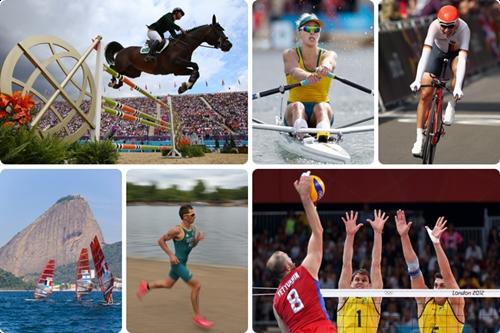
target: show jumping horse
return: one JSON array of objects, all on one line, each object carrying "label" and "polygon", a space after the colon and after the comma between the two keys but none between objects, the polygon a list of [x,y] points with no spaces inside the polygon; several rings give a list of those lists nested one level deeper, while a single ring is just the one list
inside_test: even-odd
[{"label": "show jumping horse", "polygon": [[[174,74],[175,76],[182,75],[190,75],[188,82],[183,82],[179,88],[177,93],[181,94],[192,87],[199,77],[199,68],[197,64],[191,61],[192,54],[201,44],[205,42],[216,49],[220,48],[224,52],[231,50],[232,44],[224,33],[224,29],[216,20],[215,14],[212,18],[212,24],[196,27],[187,31],[176,39],[171,39],[168,46],[156,57],[156,61],[152,62],[146,62],[144,58],[148,55],[139,53],[140,47],[134,46],[125,48],[117,42],[113,41],[108,44],[105,49],[105,58],[110,67],[119,73],[130,78],[137,78],[144,72],[156,75],[161,75]],[[124,83],[112,77],[109,85],[116,89],[120,88]]]}]

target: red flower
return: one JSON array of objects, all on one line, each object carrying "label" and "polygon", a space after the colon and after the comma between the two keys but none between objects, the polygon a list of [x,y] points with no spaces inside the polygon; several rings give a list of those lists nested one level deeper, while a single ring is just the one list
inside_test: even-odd
[{"label": "red flower", "polygon": [[190,140],[186,137],[182,137],[180,140],[179,144],[182,146],[189,146],[190,144]]},{"label": "red flower", "polygon": [[6,108],[10,102],[10,96],[6,95],[2,93],[0,93],[0,109],[2,109],[2,110]]},{"label": "red flower", "polygon": [[31,95],[22,95],[21,91],[15,91],[11,96],[4,94],[0,94],[0,120],[3,120],[3,127],[10,127],[18,125],[24,125],[29,124],[32,118],[31,113],[34,103]]}]

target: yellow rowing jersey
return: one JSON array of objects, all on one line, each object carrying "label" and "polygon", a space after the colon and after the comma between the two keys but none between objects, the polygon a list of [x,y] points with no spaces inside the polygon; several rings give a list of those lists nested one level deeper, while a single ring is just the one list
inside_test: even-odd
[{"label": "yellow rowing jersey", "polygon": [[337,328],[339,333],[363,332],[364,333],[376,333],[378,328],[380,318],[380,314],[377,309],[373,298],[369,297],[353,297],[355,298],[348,297],[342,307],[337,310]]},{"label": "yellow rowing jersey", "polygon": [[[320,81],[312,85],[302,86],[292,89],[289,94],[288,102],[313,102],[311,103],[329,102],[329,91],[332,79],[328,77],[322,77]],[[315,72],[315,68],[311,69],[306,68],[300,47],[297,47],[296,50],[299,60],[299,67],[304,70],[311,73]],[[322,58],[326,52],[326,50],[320,48],[317,59],[316,68],[320,65]],[[286,75],[287,84],[293,84],[299,81],[295,80],[291,74]]]},{"label": "yellow rowing jersey", "polygon": [[461,333],[464,325],[456,316],[448,299],[446,301],[443,305],[436,304],[434,298],[430,298],[426,303],[422,312],[418,319],[418,324],[420,329],[420,333]]}]

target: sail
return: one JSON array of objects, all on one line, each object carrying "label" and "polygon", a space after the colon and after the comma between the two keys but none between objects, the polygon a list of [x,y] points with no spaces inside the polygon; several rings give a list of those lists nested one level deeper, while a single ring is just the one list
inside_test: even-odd
[{"label": "sail", "polygon": [[96,275],[102,292],[104,297],[105,301],[109,304],[113,302],[112,291],[114,284],[114,278],[105,259],[104,254],[101,247],[96,235],[94,239],[91,243],[90,246],[95,267]]},{"label": "sail", "polygon": [[79,301],[81,298],[81,296],[87,294],[92,291],[93,285],[91,279],[89,260],[88,255],[88,251],[86,248],[82,248],[80,254],[77,264],[76,277],[76,286],[75,284],[76,297]]},{"label": "sail", "polygon": [[34,291],[34,295],[35,299],[42,299],[47,297],[51,295],[53,287],[53,282],[55,267],[55,259],[49,259],[44,269],[41,273],[38,279],[37,284]]}]

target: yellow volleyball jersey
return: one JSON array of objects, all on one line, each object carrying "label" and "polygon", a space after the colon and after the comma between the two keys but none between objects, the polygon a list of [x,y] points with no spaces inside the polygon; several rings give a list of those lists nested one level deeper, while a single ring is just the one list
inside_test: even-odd
[{"label": "yellow volleyball jersey", "polygon": [[434,298],[430,298],[427,302],[422,313],[418,319],[418,324],[420,329],[420,333],[461,333],[463,329],[464,324],[458,320],[448,299],[446,301],[443,305],[436,304]]},{"label": "yellow volleyball jersey", "polygon": [[[288,102],[310,102],[314,103],[325,102],[329,102],[329,91],[332,79],[328,77],[322,77],[320,81],[314,84],[305,86],[298,87],[291,90],[289,94]],[[315,72],[315,68],[311,69],[306,68],[303,59],[302,53],[300,47],[296,47],[296,51],[299,58],[299,64],[300,68],[312,73]],[[319,52],[316,67],[321,63],[321,59],[325,53],[325,50],[319,48]],[[287,84],[292,84],[298,82],[289,74],[286,75]]]},{"label": "yellow volleyball jersey", "polygon": [[337,310],[337,329],[339,333],[349,333],[353,332],[364,333],[376,333],[378,328],[380,318],[380,314],[377,309],[373,298],[369,297],[356,297],[347,299],[342,307]]}]

